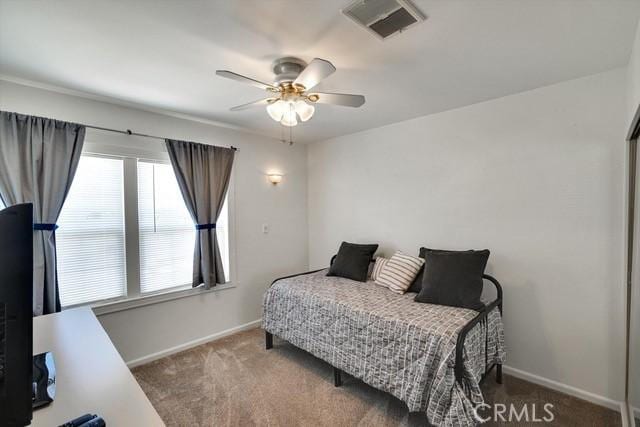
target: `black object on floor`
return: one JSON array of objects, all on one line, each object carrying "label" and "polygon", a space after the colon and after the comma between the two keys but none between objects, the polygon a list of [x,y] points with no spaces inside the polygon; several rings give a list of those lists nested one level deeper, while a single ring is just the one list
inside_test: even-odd
[{"label": "black object on floor", "polygon": [[342,385],[342,371],[334,367],[333,369],[334,375],[334,383],[335,387],[341,387]]}]

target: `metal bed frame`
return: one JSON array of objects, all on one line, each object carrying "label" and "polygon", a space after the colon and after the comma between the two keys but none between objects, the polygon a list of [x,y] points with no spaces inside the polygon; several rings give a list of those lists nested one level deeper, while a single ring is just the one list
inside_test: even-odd
[{"label": "metal bed frame", "polygon": [[[459,332],[456,344],[456,357],[454,370],[456,381],[462,385],[464,373],[463,357],[464,345],[467,335],[475,325],[482,322],[486,322],[490,311],[492,311],[497,306],[502,316],[502,307],[503,295],[502,288],[498,280],[488,274],[483,274],[482,278],[490,282],[494,285],[497,294],[495,299],[478,312],[478,314],[463,327]],[[487,368],[485,363],[486,369],[480,380],[480,383],[484,382],[495,366],[496,370],[496,382],[502,385],[502,364],[498,363],[494,363]],[[333,366],[335,388],[342,386],[342,375],[343,371]],[[278,278],[273,281],[270,286],[280,280],[286,279],[322,271],[324,268],[307,272],[300,273]],[[268,350],[273,348],[273,334],[265,330],[265,347]],[[335,254],[330,261],[332,265],[335,258]],[[488,335],[485,339],[485,346],[487,345]],[[485,358],[487,353],[485,350]]]}]

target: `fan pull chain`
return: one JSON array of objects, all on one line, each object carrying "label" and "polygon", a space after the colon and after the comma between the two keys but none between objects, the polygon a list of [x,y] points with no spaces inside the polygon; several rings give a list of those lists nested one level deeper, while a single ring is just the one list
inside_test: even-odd
[{"label": "fan pull chain", "polygon": [[292,136],[293,127],[291,125],[289,128],[289,144],[290,146],[293,145],[293,141]]}]

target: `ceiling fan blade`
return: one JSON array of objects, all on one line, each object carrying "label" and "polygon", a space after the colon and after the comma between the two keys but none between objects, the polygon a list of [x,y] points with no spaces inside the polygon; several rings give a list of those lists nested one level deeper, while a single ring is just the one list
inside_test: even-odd
[{"label": "ceiling fan blade", "polygon": [[231,79],[236,81],[249,84],[262,89],[276,92],[278,89],[272,85],[263,82],[226,70],[217,70],[216,73],[218,76]]},{"label": "ceiling fan blade", "polygon": [[336,69],[331,62],[321,59],[315,57],[298,76],[294,82],[294,85],[303,85],[307,91],[308,90],[315,86],[321,81],[336,71]]},{"label": "ceiling fan blade", "polygon": [[[315,103],[338,105],[352,107],[356,108],[362,106],[365,102],[365,97],[362,95],[344,94],[328,93],[324,93],[316,92],[308,95],[309,100]],[[317,98],[317,100],[313,100]]]},{"label": "ceiling fan blade", "polygon": [[238,111],[243,110],[254,107],[265,106],[269,105],[269,104],[275,100],[274,98],[265,98],[267,99],[263,99],[248,103],[236,106],[231,108],[230,111]]}]

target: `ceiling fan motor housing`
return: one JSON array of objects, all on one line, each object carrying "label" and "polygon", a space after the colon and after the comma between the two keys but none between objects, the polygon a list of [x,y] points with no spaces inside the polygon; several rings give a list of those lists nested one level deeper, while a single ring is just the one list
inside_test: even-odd
[{"label": "ceiling fan motor housing", "polygon": [[272,69],[275,75],[276,75],[274,83],[275,86],[288,82],[293,82],[307,65],[307,63],[299,58],[291,57],[284,57],[276,60],[273,64]]},{"label": "ceiling fan motor housing", "polygon": [[266,110],[273,120],[290,127],[298,124],[298,118],[304,122],[312,118],[315,110],[313,104],[318,103],[338,105],[357,108],[363,105],[365,101],[364,96],[360,95],[314,92],[306,93],[316,86],[324,79],[336,71],[335,66],[328,61],[320,58],[315,58],[308,64],[304,61],[295,57],[283,57],[276,60],[272,65],[272,69],[275,75],[275,82],[270,84],[226,70],[217,70],[216,75],[233,80],[246,83],[268,92],[269,96],[267,98],[230,108],[233,112],[253,107],[266,106]]}]

